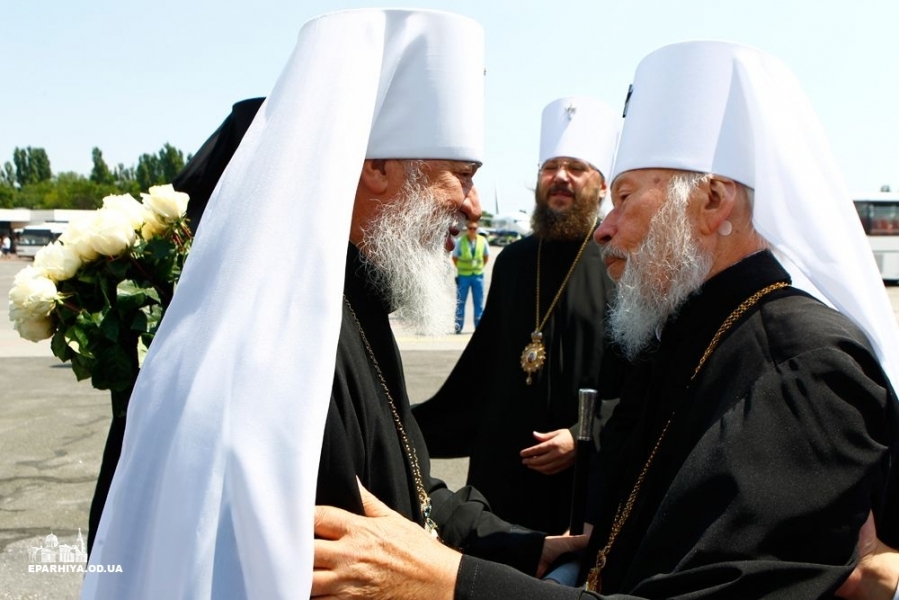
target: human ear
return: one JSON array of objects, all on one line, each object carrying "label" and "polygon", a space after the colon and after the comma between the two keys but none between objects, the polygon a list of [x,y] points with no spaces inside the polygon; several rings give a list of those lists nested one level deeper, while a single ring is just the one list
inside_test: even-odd
[{"label": "human ear", "polygon": [[365,189],[374,196],[378,196],[384,193],[389,185],[389,180],[386,165],[386,160],[382,159],[366,159],[363,163],[360,179],[360,187]]},{"label": "human ear", "polygon": [[736,202],[737,192],[737,183],[733,180],[712,175],[708,182],[708,189],[703,196],[700,211],[700,225],[702,233],[707,235],[718,233],[722,235],[729,235],[732,229],[731,223],[727,221],[733,211]]}]

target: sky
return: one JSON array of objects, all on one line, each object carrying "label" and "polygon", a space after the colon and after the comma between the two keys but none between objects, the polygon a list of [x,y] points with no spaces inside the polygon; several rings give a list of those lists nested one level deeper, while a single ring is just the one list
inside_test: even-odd
[{"label": "sky", "polygon": [[484,25],[486,42],[486,161],[475,179],[485,211],[508,213],[532,208],[542,108],[557,97],[592,94],[617,109],[622,106],[636,66],[645,55],[666,44],[692,39],[719,39],[752,45],[780,58],[796,73],[817,112],[851,191],[878,191],[883,184],[899,189],[899,49],[895,42],[899,25],[899,3],[895,0],[751,0],[570,0],[566,2],[514,0],[432,0],[379,2],[359,0],[254,0],[245,2],[212,0],[93,0],[89,2],[30,0],[5,3],[0,21],[0,163],[11,161],[14,147],[41,147],[47,151],[54,174],[70,170],[87,176],[91,169],[91,149],[99,146],[108,165],[134,166],[142,153],[155,153],[167,142],[187,153],[195,152],[241,99],[268,95],[292,51],[301,25],[313,16],[339,9],[380,6],[434,8],[466,14]]}]

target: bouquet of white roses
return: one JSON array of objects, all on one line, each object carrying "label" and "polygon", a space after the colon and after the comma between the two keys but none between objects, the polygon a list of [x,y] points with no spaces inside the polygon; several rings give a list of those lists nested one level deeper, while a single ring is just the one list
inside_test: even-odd
[{"label": "bouquet of white roses", "polygon": [[115,415],[123,415],[144,353],[152,340],[172,296],[192,239],[185,217],[188,195],[177,191],[170,185],[151,187],[140,202],[128,194],[104,198],[102,207],[86,218],[71,222],[59,239],[39,251],[32,266],[26,267],[16,275],[9,297],[9,315],[21,337],[35,342],[52,337],[51,347],[54,355],[64,362],[70,361],[78,381],[90,377],[94,388],[111,390]]}]

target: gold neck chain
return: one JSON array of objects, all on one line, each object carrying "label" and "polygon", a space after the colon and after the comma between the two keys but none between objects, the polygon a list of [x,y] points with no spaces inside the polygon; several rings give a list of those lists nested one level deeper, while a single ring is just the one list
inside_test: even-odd
[{"label": "gold neck chain", "polygon": [[580,260],[584,251],[593,235],[597,223],[595,219],[593,224],[584,239],[570,267],[543,318],[540,317],[540,305],[542,238],[538,243],[535,313],[535,329],[531,336],[531,342],[527,345],[522,353],[520,363],[522,368],[527,375],[526,380],[527,385],[532,384],[532,375],[543,367],[546,357],[545,347],[542,341],[543,336],[542,331],[550,315],[556,306],[566,287],[568,282]]},{"label": "gold neck chain", "polygon": [[431,517],[432,506],[430,498],[424,486],[419,461],[415,449],[407,435],[403,424],[400,418],[396,405],[387,385],[386,380],[359,320],[347,297],[344,295],[343,299],[350,313],[371,362],[377,374],[381,386],[387,398],[392,417],[403,448],[410,465],[424,523],[423,528],[436,539],[440,539],[437,526]]},{"label": "gold neck chain", "polygon": [[[602,582],[601,573],[606,563],[606,559],[619,534],[630,515],[643,482],[674,417],[672,413],[662,430],[650,454],[642,468],[628,497],[624,502],[619,504],[615,514],[607,543],[597,554],[595,566],[590,569],[585,587],[587,591],[601,592]],[[787,286],[787,282],[777,282],[758,291],[744,301],[725,319],[716,332],[690,378],[690,383],[694,380],[709,357],[714,351],[723,336],[743,314],[763,297],[769,293]]]}]

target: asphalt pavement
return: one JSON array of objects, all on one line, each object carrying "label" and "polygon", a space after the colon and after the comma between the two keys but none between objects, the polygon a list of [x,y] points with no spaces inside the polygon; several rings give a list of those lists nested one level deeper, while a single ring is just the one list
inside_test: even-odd
[{"label": "asphalt pavement", "polygon": [[[78,546],[79,532],[86,541],[89,510],[111,416],[109,393],[93,389],[88,381],[78,382],[70,366],[53,357],[48,340],[36,343],[21,339],[8,320],[7,296],[15,274],[31,262],[14,258],[0,261],[0,434],[0,599],[77,599],[83,574],[78,572],[49,572],[48,565],[32,562],[31,549],[50,548],[54,535],[59,546]],[[421,339],[396,327],[397,340],[403,357],[410,398],[414,404],[427,399],[438,389],[454,365],[473,331],[470,303],[463,334]],[[454,489],[464,485],[468,459],[432,460],[432,471]]]},{"label": "asphalt pavement", "polygon": [[[30,263],[17,259],[2,259],[0,267],[0,452],[0,599],[70,599],[78,596],[82,574],[77,572],[48,572],[31,560],[32,549],[48,548],[54,535],[60,547],[77,546],[79,533],[86,540],[89,508],[111,416],[109,393],[93,389],[87,381],[77,382],[71,368],[52,356],[48,341],[33,343],[21,339],[8,322],[7,295],[16,272]],[[413,403],[425,400],[440,387],[468,340],[472,329],[470,303],[463,334],[428,338],[415,337],[396,327],[397,340],[403,356],[410,398]],[[455,489],[464,484],[468,460],[432,460],[432,471]],[[897,316],[899,312],[899,287],[889,287],[888,292]],[[500,248],[490,248],[496,256]]]}]

